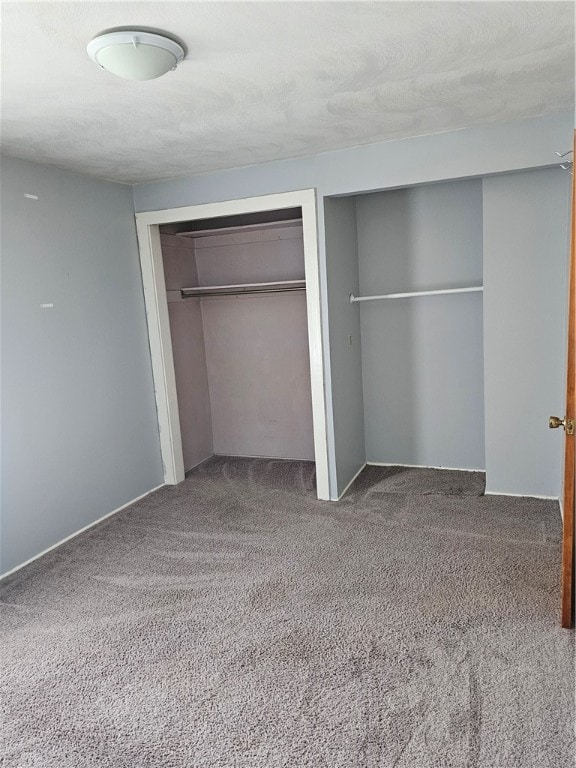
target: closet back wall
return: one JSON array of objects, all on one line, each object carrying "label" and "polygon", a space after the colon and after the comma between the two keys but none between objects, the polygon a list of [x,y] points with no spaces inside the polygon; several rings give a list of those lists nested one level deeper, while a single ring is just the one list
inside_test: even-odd
[{"label": "closet back wall", "polygon": [[[382,300],[361,303],[362,367],[367,461],[471,469],[484,469],[484,429],[482,293],[459,294]],[[465,180],[357,196],[357,223],[360,295],[369,295],[482,285],[482,180]]]},{"label": "closet back wall", "polygon": [[[231,296],[169,301],[170,319],[185,468],[190,469],[211,454],[314,460],[314,449],[306,297],[304,291],[263,295]],[[182,287],[228,285],[304,279],[304,261],[302,227],[298,224],[205,234],[191,238],[162,235],[163,253],[167,290]],[[173,254],[185,254],[185,263],[177,262]]]},{"label": "closet back wall", "polygon": [[[305,292],[208,299],[201,301],[211,404],[214,452],[221,455],[257,456],[314,460],[314,447],[306,302]],[[301,225],[198,237],[194,243],[200,286],[304,279],[303,237]]]}]

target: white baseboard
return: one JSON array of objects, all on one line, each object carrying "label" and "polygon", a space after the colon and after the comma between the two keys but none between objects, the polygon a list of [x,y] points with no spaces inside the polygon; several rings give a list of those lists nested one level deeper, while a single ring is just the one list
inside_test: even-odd
[{"label": "white baseboard", "polygon": [[499,492],[489,491],[485,491],[485,496],[502,496],[520,498],[530,498],[542,500],[548,500],[559,501],[559,496],[543,495],[529,494],[515,493]]},{"label": "white baseboard", "polygon": [[358,477],[367,465],[365,462],[356,473],[337,498],[336,500],[338,501],[343,498],[343,497]]},{"label": "white baseboard", "polygon": [[440,469],[453,471],[472,472],[478,472],[485,473],[485,470],[481,469],[477,469],[457,467],[453,467],[429,465],[407,464],[396,462],[379,462],[367,461],[368,466],[395,467],[396,466],[410,468],[433,469]]},{"label": "white baseboard", "polygon": [[154,492],[165,485],[163,482],[162,484],[146,492],[126,503],[114,510],[106,514],[63,539],[5,573],[0,575],[0,580],[4,579],[55,549],[84,532],[97,525],[110,517],[132,505]]}]

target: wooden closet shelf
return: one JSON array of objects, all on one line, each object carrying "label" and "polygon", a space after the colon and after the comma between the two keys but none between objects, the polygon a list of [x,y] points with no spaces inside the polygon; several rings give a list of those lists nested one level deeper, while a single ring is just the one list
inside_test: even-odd
[{"label": "wooden closet shelf", "polygon": [[255,230],[266,230],[282,228],[302,226],[302,218],[297,219],[281,220],[273,222],[246,224],[231,226],[177,232],[176,237],[195,238],[200,238],[254,231]]},{"label": "wooden closet shelf", "polygon": [[199,286],[186,288],[182,288],[180,291],[182,298],[206,298],[212,296],[222,296],[285,292],[296,291],[301,291],[306,289],[306,280],[289,280],[287,281],[281,281],[215,286]]}]

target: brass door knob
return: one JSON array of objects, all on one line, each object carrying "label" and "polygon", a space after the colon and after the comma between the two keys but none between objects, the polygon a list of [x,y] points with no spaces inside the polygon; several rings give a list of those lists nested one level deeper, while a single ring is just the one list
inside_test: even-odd
[{"label": "brass door knob", "polygon": [[551,416],[549,419],[549,428],[553,429],[566,426],[565,425],[565,420],[560,418],[556,416]]},{"label": "brass door knob", "polygon": [[567,435],[574,435],[576,432],[576,419],[572,419],[568,418],[562,419],[556,416],[551,416],[549,419],[549,427],[553,429],[563,427]]}]

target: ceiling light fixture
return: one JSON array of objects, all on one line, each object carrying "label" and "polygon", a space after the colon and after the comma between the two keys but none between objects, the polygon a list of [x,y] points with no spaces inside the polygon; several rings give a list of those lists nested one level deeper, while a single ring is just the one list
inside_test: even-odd
[{"label": "ceiling light fixture", "polygon": [[177,64],[184,58],[185,52],[181,45],[165,35],[142,31],[122,29],[108,32],[95,37],[87,46],[88,56],[102,68],[124,79],[144,81],[157,78],[176,68]]}]

